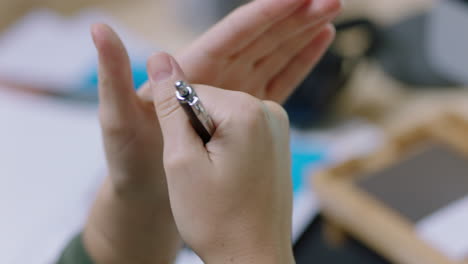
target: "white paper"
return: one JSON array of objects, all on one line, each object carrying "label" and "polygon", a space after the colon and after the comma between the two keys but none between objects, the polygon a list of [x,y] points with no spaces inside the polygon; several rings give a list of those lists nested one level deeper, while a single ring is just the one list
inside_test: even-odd
[{"label": "white paper", "polygon": [[462,261],[468,257],[468,196],[467,196],[435,212],[419,222],[416,226],[418,234],[431,245],[452,259],[458,261]]},{"label": "white paper", "polygon": [[104,174],[104,159],[98,123],[95,110],[88,107],[81,107],[38,97],[6,93],[0,89],[0,250],[0,263],[16,264],[35,263],[52,263],[69,239],[80,230],[86,216],[89,205],[94,199],[96,188]]}]

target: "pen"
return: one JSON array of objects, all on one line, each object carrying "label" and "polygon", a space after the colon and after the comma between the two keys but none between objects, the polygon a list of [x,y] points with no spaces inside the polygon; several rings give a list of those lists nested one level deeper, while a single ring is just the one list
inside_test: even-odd
[{"label": "pen", "polygon": [[180,104],[188,116],[191,124],[204,143],[205,144],[209,142],[214,132],[214,126],[213,122],[192,86],[183,81],[177,81],[175,84],[176,92],[176,96]]}]

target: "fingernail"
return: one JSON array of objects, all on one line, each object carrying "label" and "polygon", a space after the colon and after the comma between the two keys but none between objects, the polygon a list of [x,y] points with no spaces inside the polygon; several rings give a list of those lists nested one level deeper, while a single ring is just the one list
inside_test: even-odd
[{"label": "fingernail", "polygon": [[150,74],[150,78],[153,83],[158,83],[162,82],[166,80],[170,77],[172,76],[173,69],[172,64],[170,58],[167,54],[157,54],[159,55],[155,55],[150,59],[148,67]]}]

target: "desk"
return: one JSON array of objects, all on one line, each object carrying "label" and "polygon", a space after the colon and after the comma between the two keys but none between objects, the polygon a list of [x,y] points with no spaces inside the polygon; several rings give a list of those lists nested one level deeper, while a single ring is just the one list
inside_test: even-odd
[{"label": "desk", "polygon": [[376,254],[360,242],[352,239],[347,240],[338,246],[333,246],[327,241],[325,232],[324,232],[326,223],[322,216],[318,216],[308,227],[302,236],[296,244],[294,248],[294,254],[297,264],[325,263],[330,264],[390,264],[389,262]]},{"label": "desk", "polygon": [[0,219],[0,263],[16,264],[33,263],[51,263],[70,238],[80,230],[86,218],[88,207],[92,202],[101,180],[105,175],[105,161],[97,115],[97,107],[76,104],[39,96],[17,93],[0,86],[0,119],[2,123],[0,127],[0,207],[2,211]]},{"label": "desk", "polygon": [[[402,85],[387,77],[377,65],[370,63],[360,65],[357,73],[350,84],[348,92],[343,95],[340,109],[343,117],[351,115],[363,116],[384,127],[391,131],[404,129],[411,126],[414,120],[431,115],[441,108],[455,108],[468,115],[468,92],[464,91],[440,92],[408,92]],[[133,1],[97,1],[96,7],[103,9],[113,15],[120,21],[149,41],[170,52],[174,52],[183,47],[185,43],[195,38],[196,33],[174,18],[168,10],[170,1],[142,0],[137,2]],[[344,17],[360,14],[375,18],[381,23],[390,23],[413,12],[428,8],[432,1],[426,0],[378,0],[348,0]],[[0,10],[7,11],[8,16],[0,15],[4,24],[9,23],[15,19],[14,13],[22,14],[31,8],[26,0],[9,0],[10,9],[0,6]],[[50,0],[55,8],[65,14],[73,13],[74,9],[83,7],[81,6],[66,6],[72,2],[66,1]],[[364,251],[376,261],[371,263],[386,263],[381,259],[357,245],[353,250]],[[315,250],[311,248],[310,253],[314,252],[313,256],[320,259],[320,250]],[[313,225],[315,232],[320,232],[317,225],[315,221]],[[361,263],[362,258],[356,258],[354,263]],[[325,251],[334,256],[335,251]],[[0,4],[5,4],[7,0],[0,0]],[[300,258],[297,263],[308,263],[312,262],[302,262]],[[322,263],[334,263],[329,260]],[[85,5],[94,1],[88,0]],[[317,243],[318,248],[324,245]],[[12,7],[11,3],[16,3]]]}]

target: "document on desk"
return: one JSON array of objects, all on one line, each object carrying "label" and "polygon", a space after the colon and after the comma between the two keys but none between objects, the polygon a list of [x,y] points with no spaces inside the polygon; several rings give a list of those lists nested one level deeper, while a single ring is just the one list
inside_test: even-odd
[{"label": "document on desk", "polygon": [[55,99],[11,93],[0,87],[0,208],[1,212],[0,223],[0,263],[17,264],[33,263],[44,264],[52,263],[72,236],[80,231],[90,205],[101,180],[105,173],[104,169],[105,165],[97,116],[94,107],[84,106],[71,102],[55,101]]},{"label": "document on desk", "polygon": [[418,234],[427,242],[435,248],[454,260],[460,261],[468,259],[468,196],[467,196],[459,200],[450,204],[419,221],[416,226]]}]

